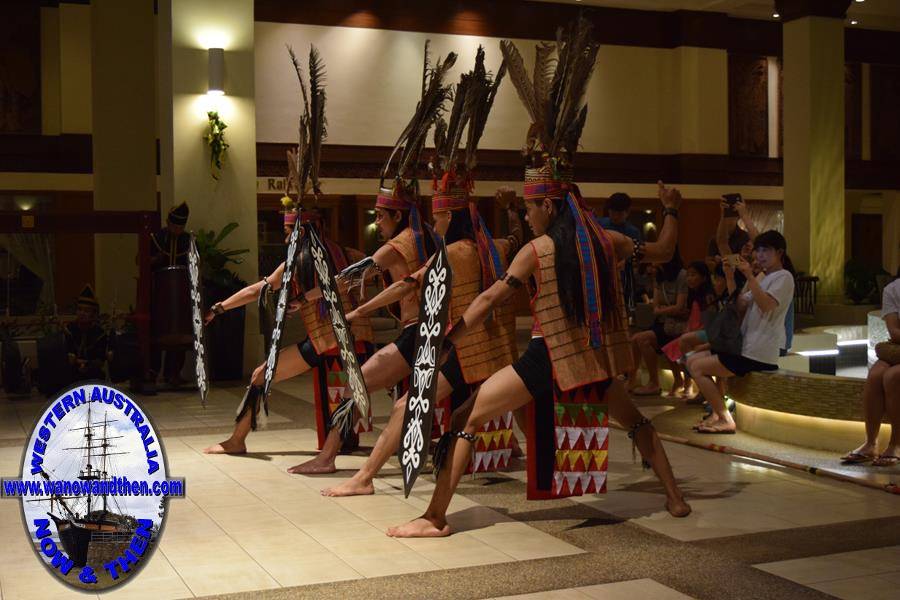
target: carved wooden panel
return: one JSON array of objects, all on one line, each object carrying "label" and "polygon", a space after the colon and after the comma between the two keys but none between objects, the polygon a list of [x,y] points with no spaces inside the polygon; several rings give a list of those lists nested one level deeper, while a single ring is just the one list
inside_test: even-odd
[{"label": "carved wooden panel", "polygon": [[7,2],[0,7],[0,133],[41,133],[40,6],[38,2],[17,3]]},{"label": "carved wooden panel", "polygon": [[767,89],[768,71],[766,57],[745,54],[729,53],[728,58],[729,110],[729,146],[731,155],[740,156],[768,156],[768,100]]},{"label": "carved wooden panel", "polygon": [[882,65],[872,64],[870,82],[871,88],[871,126],[872,160],[900,160],[900,108],[900,67],[891,65]]},{"label": "carved wooden panel", "polygon": [[860,63],[846,63],[845,68],[845,159],[861,160],[862,136],[862,75]]}]

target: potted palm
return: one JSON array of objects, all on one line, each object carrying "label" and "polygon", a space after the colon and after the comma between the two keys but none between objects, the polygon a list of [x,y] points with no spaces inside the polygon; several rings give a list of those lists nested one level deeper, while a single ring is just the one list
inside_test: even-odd
[{"label": "potted palm", "polygon": [[[225,249],[220,246],[224,239],[238,227],[238,223],[232,221],[219,231],[199,229],[195,234],[196,243],[200,262],[204,306],[208,307],[226,298],[247,285],[229,266],[242,263],[241,255],[248,253],[249,249]],[[210,379],[216,381],[241,379],[243,375],[243,355],[245,308],[233,309],[218,317],[208,326],[206,334]]]}]

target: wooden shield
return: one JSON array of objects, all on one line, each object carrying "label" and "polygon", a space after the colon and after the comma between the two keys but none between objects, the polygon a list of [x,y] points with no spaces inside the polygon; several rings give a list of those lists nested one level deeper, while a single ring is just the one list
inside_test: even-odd
[{"label": "wooden shield", "polygon": [[202,306],[202,285],[200,275],[200,268],[199,255],[193,234],[191,233],[188,257],[188,270],[190,282],[190,294],[193,337],[193,345],[196,357],[195,368],[198,389],[201,399],[201,403],[205,408],[209,387],[209,379]]},{"label": "wooden shield", "polygon": [[280,338],[283,330],[291,286],[291,282],[296,265],[296,259],[300,232],[301,228],[298,223],[290,234],[284,268],[275,311],[275,319],[268,348],[262,397],[264,401],[268,396],[277,365]]},{"label": "wooden shield", "polygon": [[424,464],[431,436],[442,345],[448,324],[452,283],[452,274],[445,244],[442,240],[432,262],[425,273],[421,293],[419,317],[412,374],[404,415],[401,443],[398,454],[401,464],[405,497],[409,495],[421,468]]}]

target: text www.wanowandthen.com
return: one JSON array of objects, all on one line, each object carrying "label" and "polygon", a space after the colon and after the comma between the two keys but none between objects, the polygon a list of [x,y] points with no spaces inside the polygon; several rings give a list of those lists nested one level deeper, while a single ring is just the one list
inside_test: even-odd
[{"label": "text www.wanowandthen.com", "polygon": [[160,496],[179,497],[185,495],[184,481],[180,479],[170,479],[149,481],[143,480],[130,480],[126,477],[113,477],[107,480],[72,480],[44,481],[13,479],[2,479],[2,497],[50,498],[57,496],[86,496],[90,495],[131,496]]}]

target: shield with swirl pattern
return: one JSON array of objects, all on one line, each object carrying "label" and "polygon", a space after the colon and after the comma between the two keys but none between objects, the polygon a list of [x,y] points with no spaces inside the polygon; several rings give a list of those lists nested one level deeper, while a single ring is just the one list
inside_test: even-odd
[{"label": "shield with swirl pattern", "polygon": [[[355,341],[349,324],[346,319],[337,282],[335,278],[335,270],[332,258],[313,224],[308,224],[310,239],[310,250],[320,290],[331,321],[340,356],[340,361],[348,378],[347,385],[350,390],[353,405],[358,410],[360,415],[369,415],[369,398],[355,349]],[[344,409],[339,406],[332,416],[332,426],[347,425],[352,419],[352,407],[347,403],[343,403]]]},{"label": "shield with swirl pattern", "polygon": [[207,366],[207,354],[205,348],[204,328],[202,306],[202,287],[200,275],[200,266],[199,255],[193,233],[191,233],[188,257],[188,268],[190,283],[190,289],[192,324],[194,339],[194,349],[196,357],[195,368],[198,389],[201,399],[201,403],[205,408],[209,387],[209,382]]},{"label": "shield with swirl pattern", "polygon": [[438,250],[423,277],[413,367],[404,415],[401,443],[398,455],[401,465],[405,496],[408,496],[425,461],[430,441],[436,397],[442,345],[449,319],[452,274],[445,244],[441,239]]},{"label": "shield with swirl pattern", "polygon": [[264,402],[265,414],[267,414],[266,402],[277,365],[280,338],[282,333],[291,289],[291,282],[295,269],[297,252],[301,228],[299,225],[294,227],[289,237],[284,269],[275,310],[275,319],[269,344],[265,369],[265,374],[262,396]]}]

